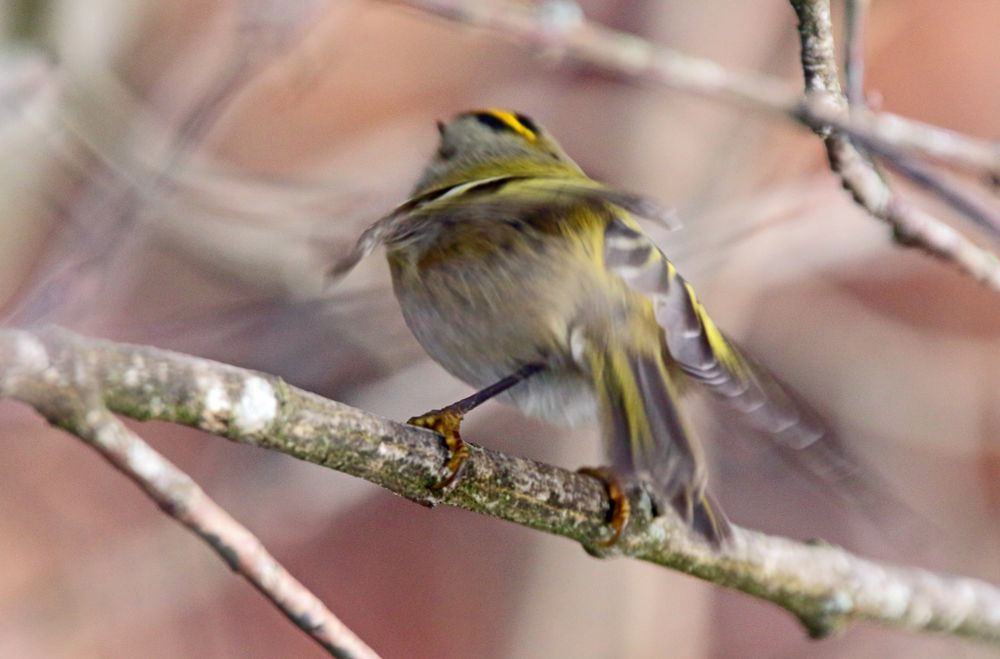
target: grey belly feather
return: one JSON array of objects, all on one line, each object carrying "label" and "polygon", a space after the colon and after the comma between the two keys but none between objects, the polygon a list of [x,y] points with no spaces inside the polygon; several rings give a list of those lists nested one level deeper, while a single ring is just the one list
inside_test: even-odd
[{"label": "grey belly feather", "polygon": [[[407,325],[427,353],[453,375],[478,390],[490,385],[531,363],[544,363],[546,369],[498,396],[498,400],[513,404],[528,415],[564,425],[577,425],[593,420],[597,414],[597,402],[590,380],[577,366],[570,355],[553,346],[566,345],[564,340],[550,340],[547,349],[538,345],[545,342],[539,332],[551,327],[546,317],[530,314],[544,314],[567,299],[563,290],[559,300],[540,301],[541,291],[532,289],[530,282],[535,278],[524,276],[524,269],[517,273],[519,284],[502,291],[491,291],[486,283],[498,281],[496,270],[488,277],[476,277],[475,265],[461,277],[453,273],[434,282],[427,278],[418,285],[410,279],[407,286],[400,286],[400,273],[393,272],[394,285]],[[475,282],[473,286],[462,285],[464,281]],[[546,272],[536,274],[542,277],[553,275]],[[450,264],[459,268],[470,264]]]}]

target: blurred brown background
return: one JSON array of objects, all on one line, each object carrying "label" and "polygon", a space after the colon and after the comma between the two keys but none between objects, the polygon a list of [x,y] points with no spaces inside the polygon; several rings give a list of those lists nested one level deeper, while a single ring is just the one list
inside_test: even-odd
[{"label": "blurred brown background", "polygon": [[[828,170],[819,140],[786,122],[669,91],[640,89],[578,66],[549,62],[490,35],[376,1],[11,1],[1,5],[0,100],[0,310],[9,325],[60,323],[90,334],[178,349],[268,371],[333,398],[400,420],[468,393],[423,355],[400,321],[381,256],[369,260],[335,292],[323,287],[323,265],[368,222],[403,199],[437,139],[433,122],[472,107],[511,106],[547,125],[590,174],[677,206],[686,228],[657,237],[723,326],[826,413],[843,436],[879,468],[914,511],[905,519],[868,519],[707,415],[700,424],[715,449],[714,484],[732,518],[742,525],[801,538],[822,537],[869,556],[1000,581],[1000,307],[998,297],[921,254],[892,247],[886,229],[853,205]],[[963,641],[857,626],[838,638],[811,643],[792,619],[774,607],[660,568],[628,561],[596,561],[569,542],[456,510],[425,510],[350,477],[171,426],[136,423],[141,434],[193,476],[357,632],[386,657],[981,657],[986,649]],[[79,441],[45,426],[29,409],[0,402],[0,657],[319,657],[321,653],[206,547],[159,512],[136,488]],[[875,0],[868,30],[868,84],[884,108],[986,138],[997,138],[1000,4],[983,0]],[[787,2],[593,2],[581,3],[589,18],[730,66],[800,80],[794,16]],[[470,418],[464,433],[476,442],[569,467],[596,463],[600,455],[595,429],[560,430],[491,404]]]}]

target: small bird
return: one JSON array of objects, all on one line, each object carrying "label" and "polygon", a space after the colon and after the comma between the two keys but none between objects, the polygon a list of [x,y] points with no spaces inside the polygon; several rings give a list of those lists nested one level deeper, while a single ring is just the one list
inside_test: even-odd
[{"label": "small bird", "polygon": [[446,487],[455,480],[468,453],[458,431],[463,414],[494,395],[530,414],[568,425],[599,418],[611,468],[581,470],[604,480],[613,501],[612,532],[605,545],[616,542],[630,514],[621,482],[646,482],[660,508],[669,504],[702,536],[718,546],[730,535],[731,525],[707,490],[706,458],[680,406],[680,393],[690,381],[699,384],[737,411],[747,424],[788,447],[803,448],[823,437],[824,429],[774,378],[752,361],[716,327],[692,288],[639,226],[636,216],[668,222],[671,214],[648,199],[604,185],[588,177],[543,127],[524,115],[498,108],[464,112],[439,125],[440,144],[408,200],[365,231],[351,253],[330,269],[333,276],[343,275],[379,245],[385,246],[395,292],[407,325],[427,353],[450,373],[481,391],[466,399],[409,421],[441,432],[449,446],[448,476],[435,486]]}]

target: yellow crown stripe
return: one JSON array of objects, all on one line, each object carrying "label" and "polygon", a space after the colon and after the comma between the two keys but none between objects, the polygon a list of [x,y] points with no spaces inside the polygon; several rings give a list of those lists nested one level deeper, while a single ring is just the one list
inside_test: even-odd
[{"label": "yellow crown stripe", "polygon": [[501,121],[511,129],[529,141],[535,141],[537,138],[537,134],[525,126],[517,117],[514,113],[501,109],[492,108],[482,111],[493,116]]}]

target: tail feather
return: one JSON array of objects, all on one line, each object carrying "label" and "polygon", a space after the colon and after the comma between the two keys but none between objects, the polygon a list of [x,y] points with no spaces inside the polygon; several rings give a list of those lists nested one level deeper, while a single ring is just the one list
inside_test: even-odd
[{"label": "tail feather", "polygon": [[584,352],[590,356],[587,366],[595,378],[605,439],[615,472],[624,478],[636,478],[650,483],[659,502],[669,504],[699,533],[714,544],[720,544],[730,534],[730,525],[717,503],[706,493],[706,473],[702,452],[678,405],[678,392],[661,353],[624,352],[605,347]]},{"label": "tail feather", "polygon": [[664,494],[691,491],[697,493],[704,490],[706,478],[702,452],[678,405],[678,392],[659,356],[632,355],[627,356],[628,371],[635,379],[645,425],[644,430],[649,438],[644,445],[649,454],[641,460],[657,483],[664,483],[669,490]]},{"label": "tail feather", "polygon": [[690,523],[696,532],[709,539],[715,544],[720,544],[732,536],[732,525],[715,499],[708,492],[704,492],[694,503]]}]

